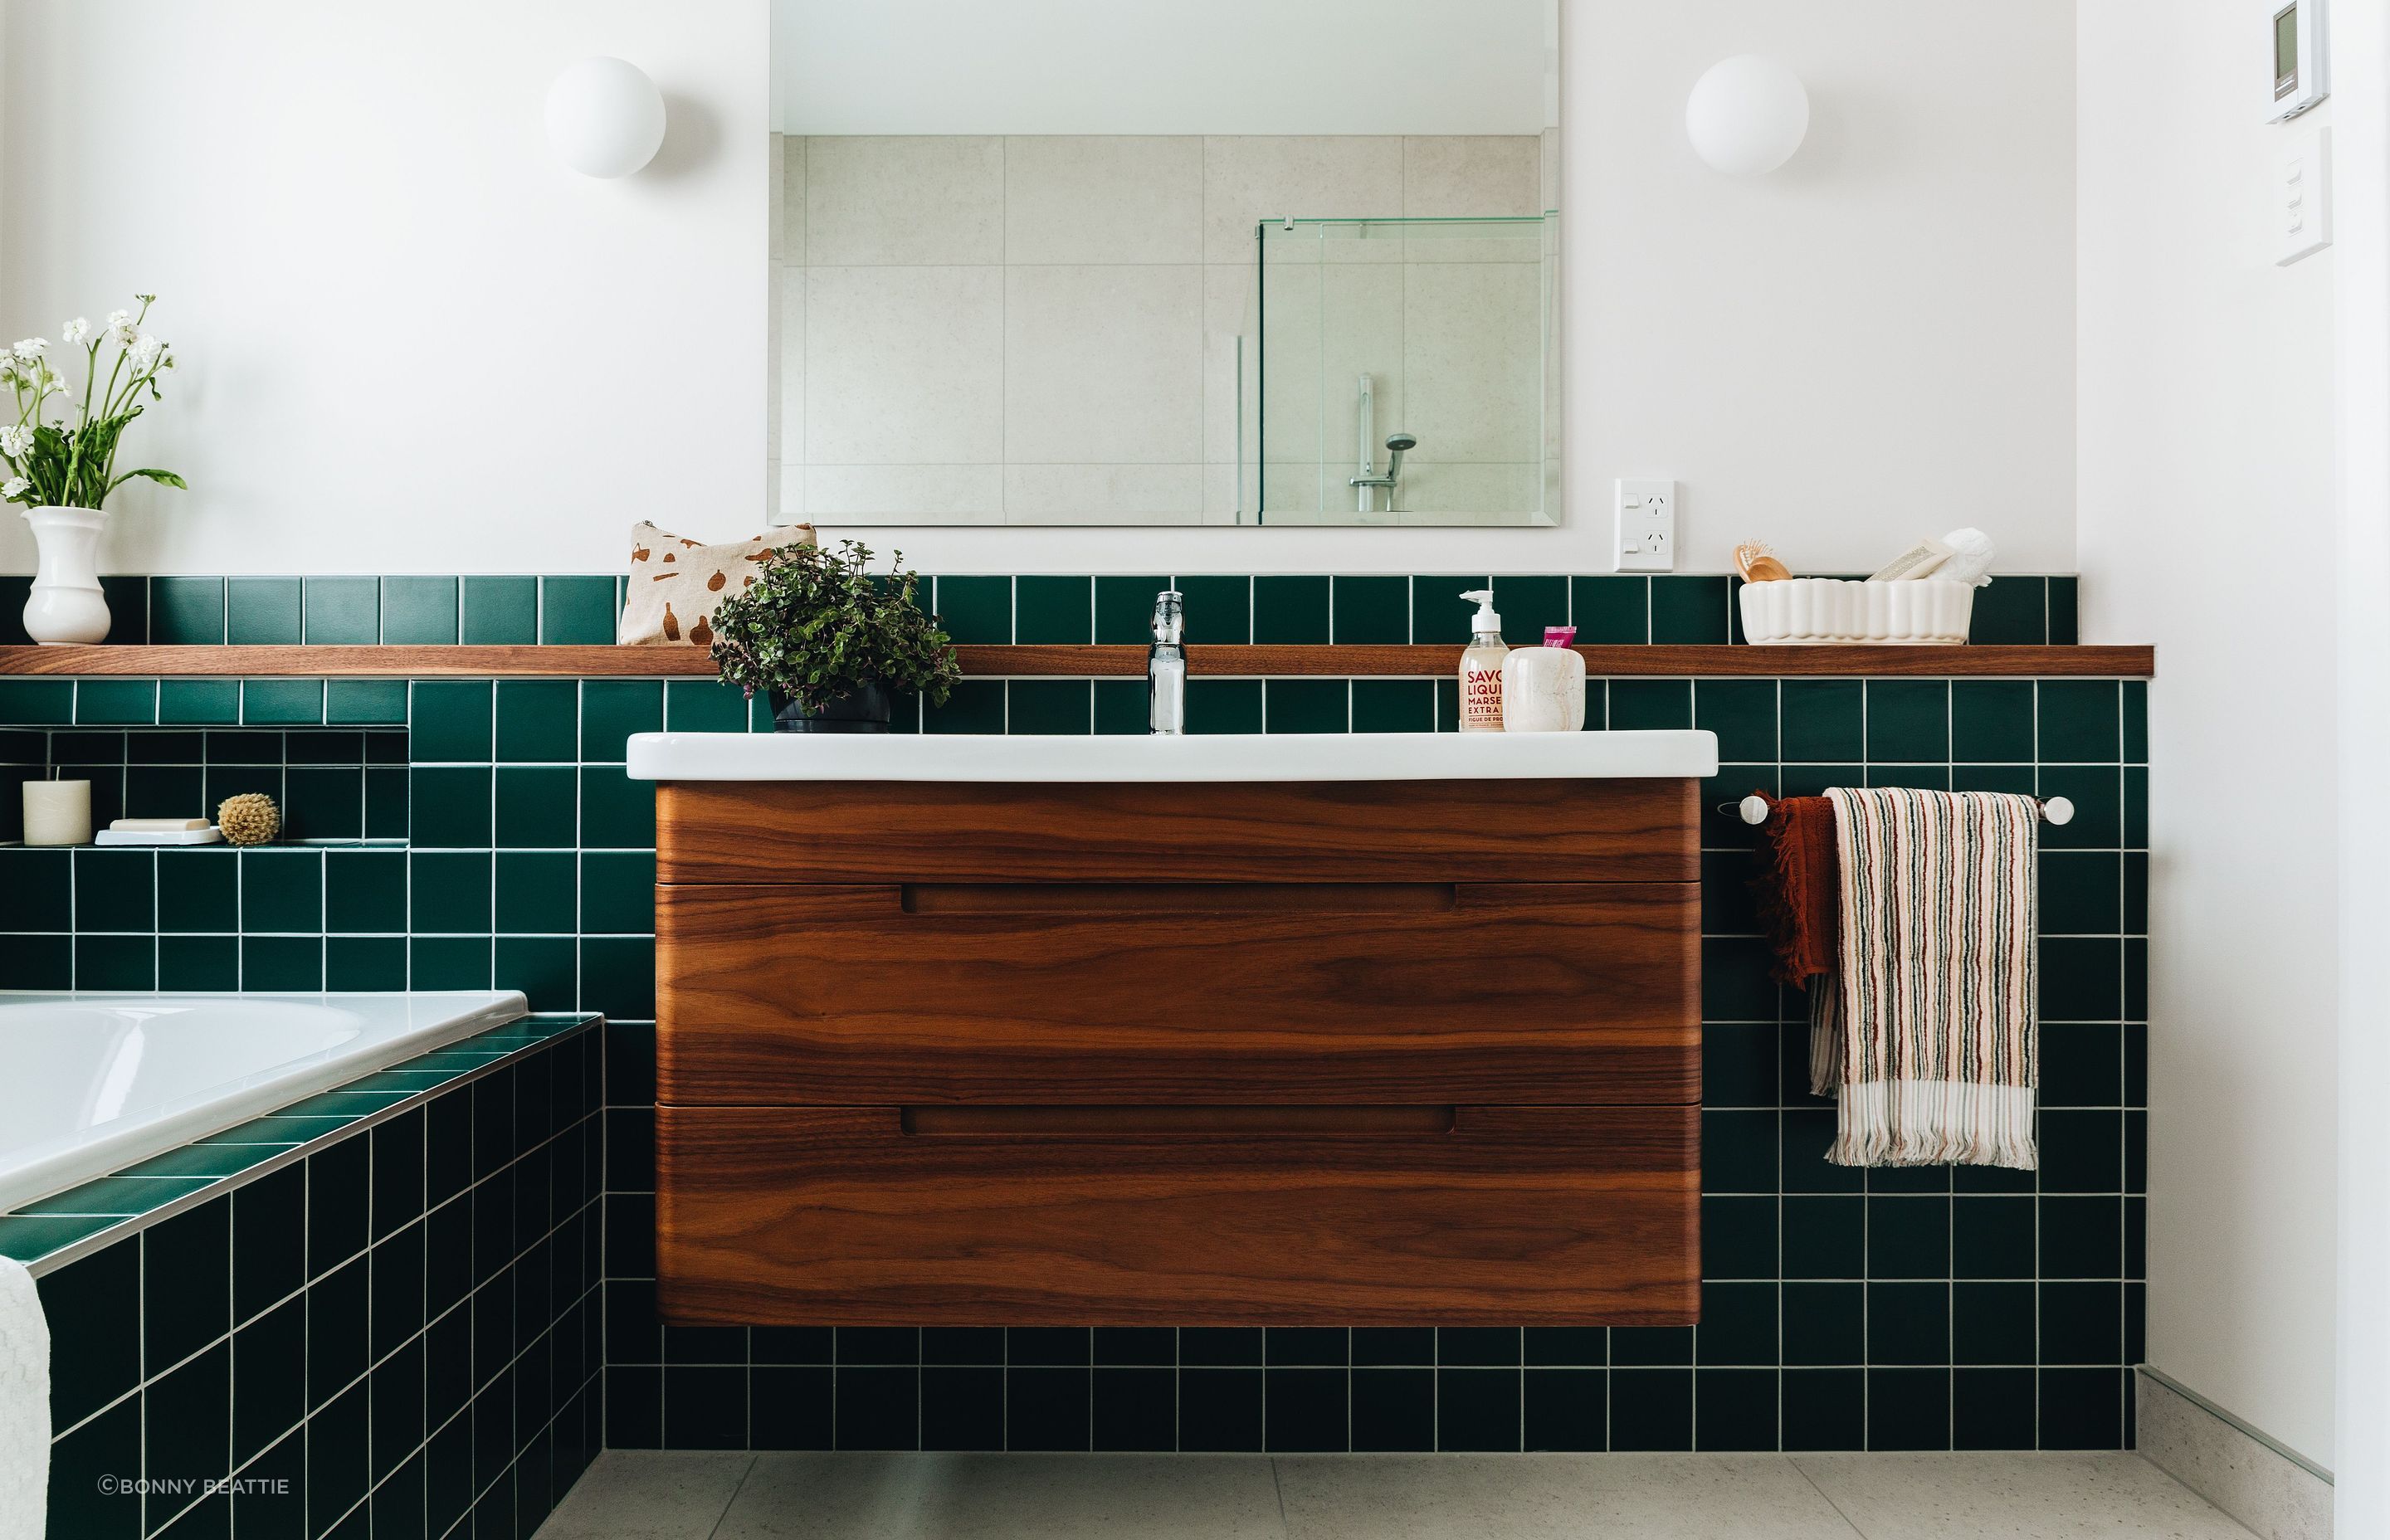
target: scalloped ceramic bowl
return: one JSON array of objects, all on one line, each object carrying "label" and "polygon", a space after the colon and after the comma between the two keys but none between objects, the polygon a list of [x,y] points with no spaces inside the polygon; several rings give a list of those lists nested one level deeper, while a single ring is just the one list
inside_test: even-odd
[{"label": "scalloped ceramic bowl", "polygon": [[1967,641],[1974,586],[1968,583],[1930,579],[1893,582],[1800,578],[1743,584],[1739,595],[1745,639],[1760,645],[1902,644],[1954,644]]}]

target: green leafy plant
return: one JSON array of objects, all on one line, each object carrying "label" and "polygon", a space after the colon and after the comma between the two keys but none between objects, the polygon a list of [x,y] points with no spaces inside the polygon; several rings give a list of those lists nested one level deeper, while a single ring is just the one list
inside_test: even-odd
[{"label": "green leafy plant", "polygon": [[944,704],[961,674],[946,633],[917,605],[918,574],[902,570],[899,551],[889,574],[878,578],[866,570],[873,552],[848,539],[835,549],[795,544],[768,552],[752,584],[720,601],[713,611],[712,653],[724,680],[740,685],[751,699],[759,688],[802,702],[810,712],[870,686],[920,694],[935,704]]},{"label": "green leafy plant", "polygon": [[[24,338],[0,355],[0,380],[14,391],[15,421],[0,426],[0,457],[9,473],[0,487],[0,499],[37,507],[102,507],[107,497],[125,481],[138,477],[179,489],[186,486],[180,475],[149,467],[114,473],[113,465],[122,432],[146,409],[141,400],[162,401],[157,383],[160,373],[176,366],[174,356],[163,341],[141,328],[154,296],[139,295],[140,310],[112,312],[96,332],[81,316],[66,323],[62,334],[67,348],[84,351],[86,381],[72,422],[45,420],[45,404],[52,396],[71,396],[70,383],[49,365],[47,338]],[[114,343],[117,354],[102,389],[97,356],[104,343]]]}]

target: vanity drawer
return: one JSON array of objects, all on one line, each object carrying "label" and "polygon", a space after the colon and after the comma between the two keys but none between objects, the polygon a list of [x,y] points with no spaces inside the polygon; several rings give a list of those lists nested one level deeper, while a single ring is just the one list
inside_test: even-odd
[{"label": "vanity drawer", "polygon": [[657,930],[660,1099],[685,1104],[868,1105],[916,1102],[1499,1102],[1585,1104],[1699,1100],[1699,893],[1694,884],[1569,883],[1161,884],[1084,883],[659,887]]},{"label": "vanity drawer", "polygon": [[779,1108],[658,1108],[658,1289],[662,1315],[677,1324],[1684,1324],[1696,1319],[1699,1290],[1697,1107]]},{"label": "vanity drawer", "polygon": [[667,883],[752,882],[1697,881],[1696,782],[1689,779],[1491,780],[1245,783],[667,782],[658,787],[658,879]]}]

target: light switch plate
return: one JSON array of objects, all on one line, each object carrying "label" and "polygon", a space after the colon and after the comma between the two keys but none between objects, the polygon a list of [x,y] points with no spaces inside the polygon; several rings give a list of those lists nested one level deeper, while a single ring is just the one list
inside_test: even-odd
[{"label": "light switch plate", "polygon": [[1615,482],[1615,545],[1620,571],[1666,571],[1674,570],[1677,484],[1672,480],[1621,479]]},{"label": "light switch plate", "polygon": [[2319,125],[2286,131],[2284,147],[2277,153],[2272,190],[2277,234],[2277,265],[2289,265],[2332,244],[2330,129]]}]

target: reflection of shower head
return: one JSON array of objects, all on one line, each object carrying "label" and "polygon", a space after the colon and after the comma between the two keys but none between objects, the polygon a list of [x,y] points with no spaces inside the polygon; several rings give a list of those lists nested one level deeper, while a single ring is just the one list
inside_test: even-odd
[{"label": "reflection of shower head", "polygon": [[1398,454],[1415,447],[1417,441],[1415,435],[1401,431],[1396,431],[1389,436],[1385,442],[1388,449]]}]

